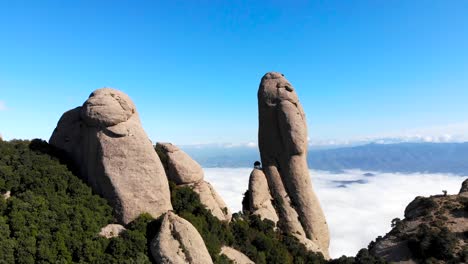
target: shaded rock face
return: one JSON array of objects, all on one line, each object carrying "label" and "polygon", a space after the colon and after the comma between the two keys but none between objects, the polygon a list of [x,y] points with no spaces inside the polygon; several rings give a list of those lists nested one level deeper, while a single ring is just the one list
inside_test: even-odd
[{"label": "shaded rock face", "polygon": [[187,154],[176,146],[170,143],[156,143],[156,151],[162,160],[168,179],[179,185],[189,185],[200,197],[200,202],[208,208],[214,216],[223,221],[230,221],[231,217],[231,214],[227,206],[223,200],[214,189],[211,184],[203,180],[204,178],[204,173],[201,166]]},{"label": "shaded rock face", "polygon": [[128,224],[142,213],[147,212],[154,217],[158,217],[172,208],[168,183],[164,169],[151,143],[141,125],[135,105],[127,95],[117,90],[109,88],[103,88],[93,92],[84,104],[63,114],[49,141],[50,144],[67,152],[80,169],[80,174],[90,184],[94,191],[109,200],[114,209],[118,222]]},{"label": "shaded rock face", "polygon": [[99,234],[99,235],[103,237],[108,238],[118,237],[122,232],[126,230],[122,225],[116,224],[110,224],[102,228]]},{"label": "shaded rock face", "polygon": [[463,181],[459,194],[464,196],[468,196],[468,179],[467,179]]},{"label": "shaded rock face", "polygon": [[293,87],[281,73],[271,72],[263,76],[258,91],[259,123],[259,146],[263,168],[272,195],[275,200],[274,204],[278,205],[276,209],[280,220],[278,226],[286,231],[301,236],[316,244],[325,257],[328,257],[329,233],[326,221],[318,200],[313,190],[306,159],[308,139],[305,115],[296,93]]},{"label": "shaded rock face", "polygon": [[228,258],[235,264],[255,264],[253,261],[244,254],[241,252],[231,247],[223,246],[221,248],[221,254],[225,255]]},{"label": "shaded rock face", "polygon": [[157,263],[166,264],[183,264],[187,263],[196,264],[206,264],[213,263],[208,251],[201,236],[191,223],[171,212],[167,212],[163,219],[160,230],[158,234],[151,243],[151,252]]},{"label": "shaded rock face", "polygon": [[262,170],[258,169],[254,169],[251,174],[249,180],[249,191],[250,195],[249,206],[248,210],[252,213],[259,216],[262,220],[267,219],[272,221],[276,224],[278,221],[278,217],[276,211],[272,204],[272,197],[270,193],[267,180],[265,175]]}]

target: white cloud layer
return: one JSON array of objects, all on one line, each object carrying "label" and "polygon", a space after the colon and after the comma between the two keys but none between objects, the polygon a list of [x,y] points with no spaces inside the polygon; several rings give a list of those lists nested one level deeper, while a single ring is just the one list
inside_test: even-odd
[{"label": "white cloud layer", "polygon": [[[311,171],[315,191],[319,197],[326,216],[331,234],[330,252],[332,257],[338,257],[342,255],[354,256],[360,248],[367,247],[368,243],[380,235],[385,235],[390,229],[391,220],[396,217],[403,218],[404,210],[407,204],[417,196],[427,196],[435,194],[441,194],[443,190],[447,190],[450,195],[458,192],[462,182],[466,177],[443,174],[418,174],[378,173],[374,172],[375,176],[371,177],[365,176],[363,171],[354,170],[339,174],[321,171]],[[206,179],[213,184],[215,188],[220,194],[233,212],[240,211],[243,194],[248,186],[248,181],[251,170],[250,168],[205,168]],[[344,181],[353,181],[361,180],[367,183],[361,183],[346,184],[346,188],[340,188]]]},{"label": "white cloud layer", "polygon": [[436,143],[459,142],[468,142],[468,122],[460,122],[462,123],[457,123],[431,127],[401,131],[374,136],[368,136],[360,138],[346,139],[315,140],[309,140],[309,145],[317,147],[342,146],[346,146],[359,145],[371,143],[384,144],[388,144],[412,142],[417,143]]}]

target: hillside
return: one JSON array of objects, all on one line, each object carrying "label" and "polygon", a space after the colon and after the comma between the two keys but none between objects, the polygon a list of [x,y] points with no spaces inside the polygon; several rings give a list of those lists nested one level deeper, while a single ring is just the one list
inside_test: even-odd
[{"label": "hillside", "polygon": [[379,237],[369,245],[370,251],[374,254],[382,257],[389,261],[393,262],[410,261],[418,263],[468,263],[468,224],[466,220],[468,216],[468,180],[464,181],[461,191],[458,195],[437,195],[429,197],[417,197],[409,204],[405,210],[405,218],[401,220],[397,218],[392,221],[392,225],[393,229],[383,237]]},{"label": "hillside", "polygon": [[[92,193],[91,188],[73,173],[72,165],[63,158],[63,154],[41,140],[8,142],[0,140],[0,193],[11,195],[0,198],[0,254],[2,263],[155,263],[150,253],[150,242],[158,231],[160,222],[145,214],[125,226],[126,230],[118,236],[108,239],[97,235],[103,226],[115,222],[111,209],[106,200]],[[231,263],[228,259],[220,254],[222,245],[232,246],[244,253],[256,263],[327,263],[322,256],[308,251],[294,237],[274,230],[271,222],[260,220],[257,216],[240,213],[235,214],[230,224],[218,220],[201,204],[197,194],[187,187],[177,187],[171,183],[171,200],[175,212],[193,224],[201,234],[212,258],[215,263]],[[343,257],[328,263],[380,263],[364,250],[355,257]]]}]

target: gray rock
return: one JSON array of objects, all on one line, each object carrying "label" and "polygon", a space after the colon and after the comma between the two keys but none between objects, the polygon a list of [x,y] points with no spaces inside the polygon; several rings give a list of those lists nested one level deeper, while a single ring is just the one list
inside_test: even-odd
[{"label": "gray rock", "polygon": [[122,232],[126,230],[122,225],[116,224],[110,224],[102,228],[99,234],[99,235],[103,237],[108,238],[118,237]]},{"label": "gray rock", "polygon": [[306,159],[308,142],[307,128],[305,115],[294,88],[280,73],[271,72],[264,75],[261,81],[258,93],[259,121],[259,146],[264,172],[267,178],[269,187],[276,204],[281,204],[280,208],[276,208],[280,220],[278,226],[288,232],[300,235],[316,244],[325,257],[328,257],[329,233],[326,221],[318,200],[313,190]]},{"label": "gray rock", "polygon": [[9,199],[11,196],[11,191],[8,191],[4,193],[3,192],[2,196],[5,200]]},{"label": "gray rock", "polygon": [[151,252],[157,263],[166,264],[183,264],[187,263],[196,264],[208,264],[213,263],[208,251],[201,236],[191,223],[171,212],[167,212],[163,219],[159,233],[151,242]]},{"label": "gray rock", "polygon": [[222,246],[220,255],[221,254],[225,255],[228,258],[235,264],[255,264],[253,261],[244,254],[241,252],[231,247],[226,246]]},{"label": "gray rock", "polygon": [[163,163],[168,179],[178,185],[189,185],[200,197],[200,201],[206,208],[210,210],[212,214],[220,220],[225,221],[230,221],[231,217],[231,214],[227,206],[223,200],[214,189],[211,184],[203,180],[204,174],[202,167],[187,154],[176,146],[170,143],[156,143],[156,151]]},{"label": "gray rock", "polygon": [[464,196],[468,196],[468,179],[465,179],[462,184],[459,194]]},{"label": "gray rock", "polygon": [[276,224],[278,221],[278,217],[274,207],[273,208],[272,201],[273,199],[270,193],[267,180],[265,175],[262,170],[258,169],[254,169],[251,174],[249,180],[249,189],[250,197],[249,206],[248,210],[253,214],[258,215],[262,219],[267,219],[272,221]]},{"label": "gray rock", "polygon": [[192,184],[189,184],[198,195],[199,195],[201,203],[209,210],[210,210],[213,215],[222,221],[230,221],[232,216],[231,212],[219,194],[215,190],[210,183],[204,181],[200,181]]},{"label": "gray rock", "polygon": [[202,167],[194,160],[187,154],[176,146],[170,143],[157,143],[156,150],[161,159],[166,170],[168,179],[172,181],[178,185],[183,184],[194,183],[203,180],[204,174]]},{"label": "gray rock", "polygon": [[109,200],[114,209],[116,217],[120,223],[127,224],[143,213],[149,213],[154,217],[158,217],[172,208],[168,183],[164,169],[151,143],[141,125],[139,117],[135,106],[129,97],[121,91],[109,88],[95,90],[83,105],[64,113],[60,120],[49,141],[53,146],[66,151],[80,169],[80,174],[90,184],[94,191]]}]

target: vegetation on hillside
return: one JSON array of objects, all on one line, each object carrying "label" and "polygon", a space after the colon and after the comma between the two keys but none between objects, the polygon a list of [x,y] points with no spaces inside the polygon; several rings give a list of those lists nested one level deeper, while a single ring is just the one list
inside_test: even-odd
[{"label": "vegetation on hillside", "polygon": [[[154,262],[149,251],[149,244],[158,232],[161,220],[145,214],[126,226],[127,230],[118,237],[110,239],[97,236],[101,228],[114,221],[111,208],[104,199],[92,193],[91,189],[70,171],[75,171],[59,152],[43,141],[35,140],[31,142],[15,140],[8,142],[0,141],[0,193],[11,192],[11,197],[7,199],[0,198],[0,263],[150,263]],[[244,253],[257,263],[327,263],[320,254],[309,252],[293,237],[274,230],[272,221],[261,221],[257,216],[240,213],[234,214],[231,223],[222,222],[212,215],[201,203],[197,194],[190,187],[178,187],[171,183],[171,199],[175,212],[192,223],[202,236],[215,263],[232,263],[225,257],[219,255],[221,246],[226,245],[236,248]],[[363,249],[356,257],[343,257],[329,263],[379,263]]]}]

